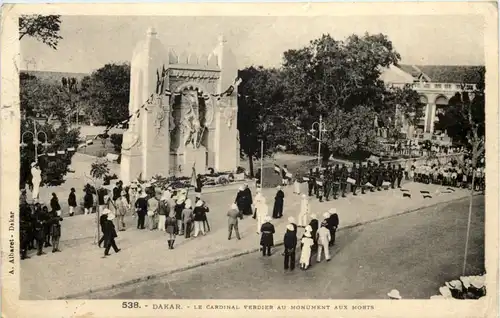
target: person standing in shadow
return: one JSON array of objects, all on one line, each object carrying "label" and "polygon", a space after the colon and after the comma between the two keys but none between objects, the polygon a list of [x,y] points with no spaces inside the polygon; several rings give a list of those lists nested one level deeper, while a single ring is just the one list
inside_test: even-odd
[{"label": "person standing in shadow", "polygon": [[285,250],[284,255],[284,269],[287,270],[289,269],[293,271],[295,267],[295,253],[296,249],[297,241],[296,231],[292,223],[287,225],[287,230],[284,236],[284,246]]}]

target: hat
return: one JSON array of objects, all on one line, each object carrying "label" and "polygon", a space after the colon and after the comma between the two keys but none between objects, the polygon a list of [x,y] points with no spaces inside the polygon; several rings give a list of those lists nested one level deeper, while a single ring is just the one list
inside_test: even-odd
[{"label": "hat", "polygon": [[32,162],[31,164],[31,168],[32,167],[36,166],[37,163],[36,162]]},{"label": "hat", "polygon": [[305,237],[311,238],[311,233],[306,231],[304,234]]},{"label": "hat", "polygon": [[312,227],[309,225],[308,224],[305,228],[306,233],[307,232],[311,232],[312,231]]},{"label": "hat", "polygon": [[288,229],[286,230],[293,231],[294,231],[294,228],[292,224],[288,224],[286,228]]},{"label": "hat", "polygon": [[329,224],[325,221],[324,220],[321,224],[322,227],[327,227],[328,225]]},{"label": "hat", "polygon": [[262,192],[262,188],[258,187],[260,188],[257,188],[256,191],[257,193],[261,193]]},{"label": "hat", "polygon": [[131,189],[136,189],[137,188],[137,184],[136,184],[133,182],[130,186]]},{"label": "hat", "polygon": [[165,191],[162,195],[161,199],[162,201],[166,201],[170,199],[171,197],[171,193],[169,191]]},{"label": "hat", "polygon": [[452,298],[452,295],[450,289],[446,286],[444,286],[439,288],[439,292],[442,293],[440,294],[446,298]]},{"label": "hat", "polygon": [[202,200],[198,200],[195,205],[196,207],[200,207],[203,206],[204,202]]},{"label": "hat", "polygon": [[190,199],[186,199],[185,202],[185,207],[187,208],[191,208],[192,206],[192,201]]},{"label": "hat", "polygon": [[324,218],[326,219],[330,217],[330,213],[329,212],[325,212],[323,215],[323,219]]},{"label": "hat", "polygon": [[233,203],[232,205],[231,203],[231,209],[238,210],[238,208],[237,204]]},{"label": "hat", "polygon": [[122,190],[120,194],[121,196],[125,196],[126,195],[126,191]]},{"label": "hat", "polygon": [[239,189],[239,191],[244,191],[244,187],[242,186],[240,186]]},{"label": "hat", "polygon": [[141,195],[138,197],[142,198],[146,198],[147,196],[148,195],[144,192],[141,192]]},{"label": "hat", "polygon": [[392,299],[396,299],[400,300],[402,297],[400,295],[399,291],[395,289],[391,290],[387,295]]},{"label": "hat", "polygon": [[452,280],[454,281],[446,282],[445,285],[452,289],[462,290],[462,282],[459,280]]},{"label": "hat", "polygon": [[196,198],[201,198],[201,193],[196,193],[195,197],[196,195]]},{"label": "hat", "polygon": [[115,219],[115,214],[113,213],[109,213],[108,216],[108,220],[112,221],[113,220]]},{"label": "hat", "polygon": [[310,218],[311,216],[311,219],[317,219],[317,215],[315,214],[311,214]]},{"label": "hat", "polygon": [[278,190],[281,190],[281,186],[279,184],[277,187]]},{"label": "hat", "polygon": [[332,208],[328,210],[328,213],[331,215],[336,213],[336,211],[337,213],[336,208]]},{"label": "hat", "polygon": [[289,217],[288,220],[288,222],[293,223],[295,223],[295,221],[294,217]]},{"label": "hat", "polygon": [[106,215],[112,212],[108,209],[106,207],[101,213],[102,215]]},{"label": "hat", "polygon": [[105,195],[103,199],[104,201],[105,202],[109,200],[110,199],[109,195]]},{"label": "hat", "polygon": [[269,216],[265,216],[264,218],[264,222],[269,222],[273,219]]},{"label": "hat", "polygon": [[185,202],[186,200],[186,198],[182,196],[181,196],[177,197],[176,205],[177,204],[179,205]]}]

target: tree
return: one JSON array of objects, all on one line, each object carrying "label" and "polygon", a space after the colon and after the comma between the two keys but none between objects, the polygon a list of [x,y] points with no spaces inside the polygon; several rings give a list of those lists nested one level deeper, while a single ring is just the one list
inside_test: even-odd
[{"label": "tree", "polygon": [[59,34],[61,21],[60,15],[49,15],[45,16],[41,15],[24,15],[19,18],[19,40],[26,36],[30,36],[56,50],[59,42],[62,38]]},{"label": "tree", "polygon": [[[390,106],[386,104],[384,98],[390,95],[380,77],[382,69],[398,62],[400,57],[384,34],[371,35],[367,33],[362,36],[352,35],[344,41],[337,41],[329,35],[324,35],[320,38],[310,42],[309,46],[296,50],[289,50],[284,53],[283,76],[286,98],[282,104],[281,110],[306,130],[310,129],[312,124],[322,115],[329,127],[330,132],[324,136],[330,140],[326,142],[327,147],[323,147],[323,158],[328,158],[332,151],[344,155],[349,155],[354,152],[367,154],[375,150],[376,145],[374,141],[376,136],[373,124],[376,115],[387,110]],[[343,142],[341,147],[333,141],[340,141],[340,136],[351,142],[359,142],[358,146]]]},{"label": "tree", "polygon": [[130,64],[106,64],[105,66],[93,72],[90,76],[86,77],[82,80],[82,85],[83,89],[82,96],[88,107],[86,111],[91,117],[95,124],[116,124],[128,118],[129,114],[130,74]]},{"label": "tree", "polygon": [[[74,78],[67,79],[63,77],[63,82],[61,85],[41,80],[34,76],[27,73],[21,72],[20,77],[20,89],[21,111],[24,118],[27,116],[46,117],[49,123],[54,119],[69,122],[72,115],[79,110],[77,106],[81,100],[80,89],[78,81]],[[71,82],[71,86],[63,84],[68,80]]]},{"label": "tree", "polygon": [[274,137],[277,130],[273,123],[277,123],[275,116],[276,105],[283,99],[279,71],[275,69],[266,69],[262,67],[250,67],[243,70],[239,71],[238,76],[242,79],[242,83],[238,86],[238,103],[239,107],[238,112],[237,126],[239,131],[241,153],[249,158],[249,164],[250,174],[253,175],[253,159],[258,159],[261,155],[261,146],[260,141],[264,139],[264,155],[269,155],[276,144]]}]

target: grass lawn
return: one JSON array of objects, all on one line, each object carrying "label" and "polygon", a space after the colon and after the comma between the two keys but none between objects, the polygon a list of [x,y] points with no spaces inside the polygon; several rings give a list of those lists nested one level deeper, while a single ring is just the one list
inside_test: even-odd
[{"label": "grass lawn", "polygon": [[97,157],[104,157],[109,153],[115,154],[119,154],[119,153],[115,151],[112,143],[108,140],[104,143],[99,140],[95,140],[93,144],[92,145],[88,145],[77,150],[80,153],[89,155]]}]

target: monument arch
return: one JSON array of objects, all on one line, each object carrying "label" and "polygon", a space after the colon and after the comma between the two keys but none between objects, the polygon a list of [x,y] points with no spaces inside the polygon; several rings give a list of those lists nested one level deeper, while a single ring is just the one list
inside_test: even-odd
[{"label": "monument arch", "polygon": [[172,50],[166,49],[157,37],[156,31],[149,29],[146,40],[140,42],[134,51],[131,64],[131,85],[129,111],[131,115],[141,107],[141,100],[150,96],[149,104],[124,134],[124,141],[122,152],[121,178],[125,183],[140,177],[146,180],[157,174],[165,176],[190,176],[193,166],[197,173],[204,173],[209,166],[218,171],[234,171],[239,163],[238,146],[238,132],[235,124],[229,124],[237,112],[237,89],[229,96],[216,97],[234,83],[238,70],[234,56],[222,36],[214,50],[208,54],[183,53],[179,56]]}]

